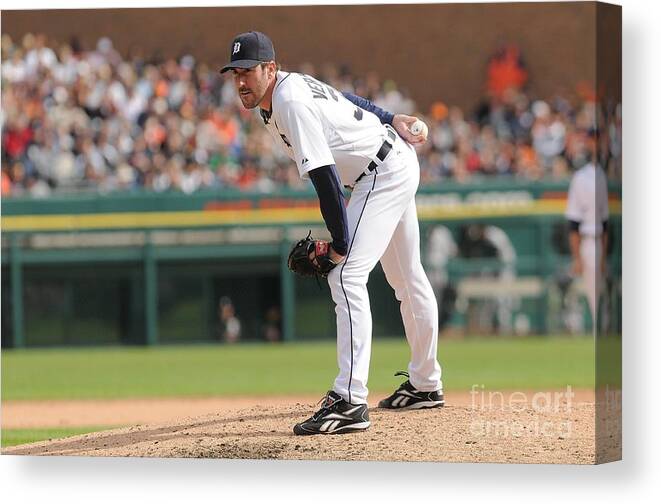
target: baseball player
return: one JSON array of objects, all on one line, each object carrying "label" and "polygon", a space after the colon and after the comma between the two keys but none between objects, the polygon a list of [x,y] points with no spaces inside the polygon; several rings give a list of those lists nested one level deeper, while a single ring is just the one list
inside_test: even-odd
[{"label": "baseball player", "polygon": [[[590,308],[593,324],[593,331],[597,330],[597,313],[602,287],[602,278],[605,271],[605,264],[607,244],[608,206],[608,192],[606,178],[602,169],[591,160],[575,173],[570,183],[567,207],[565,215],[569,222],[570,230],[569,242],[573,261],[572,269],[574,274],[583,278],[585,292]],[[589,138],[588,143],[593,141]]]},{"label": "baseball player", "polygon": [[[379,261],[399,301],[406,334],[411,350],[408,372],[399,372],[409,378],[392,395],[379,403],[380,407],[398,409],[429,408],[443,405],[441,369],[437,360],[438,316],[434,293],[421,265],[419,228],[414,197],[419,183],[419,164],[412,144],[426,141],[426,131],[414,136],[409,129],[417,118],[388,113],[363,98],[340,92],[308,75],[280,71],[270,39],[261,32],[239,34],[230,45],[230,61],[220,72],[231,71],[240,100],[247,109],[258,108],[266,128],[296,164],[301,177],[311,181],[319,197],[321,213],[332,238],[330,243],[316,241],[309,251],[309,258],[327,278],[336,308],[338,374],[320,409],[309,418],[294,426],[294,433],[300,435],[354,432],[367,429],[370,424],[367,405],[372,323],[367,286],[368,275]],[[346,207],[342,186],[351,188],[351,196]]]}]

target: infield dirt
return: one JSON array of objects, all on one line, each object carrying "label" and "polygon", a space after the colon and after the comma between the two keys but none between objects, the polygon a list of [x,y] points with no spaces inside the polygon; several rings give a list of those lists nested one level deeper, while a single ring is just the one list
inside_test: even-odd
[{"label": "infield dirt", "polygon": [[[170,416],[170,420],[144,424],[2,449],[3,454],[150,457],[179,457],[245,459],[289,459],[391,461],[417,461],[591,464],[595,462],[595,398],[591,391],[575,391],[570,399],[562,392],[497,392],[486,401],[484,394],[450,393],[446,395],[447,404],[444,408],[406,412],[370,409],[371,428],[364,432],[342,435],[300,437],[292,434],[293,424],[309,416],[316,406],[311,398],[271,398],[268,403],[255,406],[256,398],[181,400],[178,415],[174,416],[173,401],[162,413],[161,419]],[[157,400],[133,401],[143,405],[143,414],[136,413],[133,418],[158,418]],[[7,414],[15,421],[18,403],[3,404],[3,427],[7,428]],[[224,404],[213,413],[200,415],[201,411],[213,405],[203,401],[219,401]],[[104,419],[87,414],[87,420],[98,425]],[[104,412],[96,400],[91,405],[91,411]],[[111,408],[122,408],[118,401],[111,401]],[[51,412],[58,410],[52,400],[48,405]],[[618,450],[616,441],[607,449]],[[152,411],[151,416],[145,417],[145,411]],[[125,416],[124,421],[131,421],[131,415]]]}]

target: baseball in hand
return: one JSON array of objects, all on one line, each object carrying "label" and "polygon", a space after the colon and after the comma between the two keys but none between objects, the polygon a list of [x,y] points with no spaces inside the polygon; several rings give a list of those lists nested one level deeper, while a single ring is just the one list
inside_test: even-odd
[{"label": "baseball in hand", "polygon": [[409,127],[410,133],[416,136],[421,135],[426,138],[427,137],[428,129],[427,125],[422,121],[418,119]]}]

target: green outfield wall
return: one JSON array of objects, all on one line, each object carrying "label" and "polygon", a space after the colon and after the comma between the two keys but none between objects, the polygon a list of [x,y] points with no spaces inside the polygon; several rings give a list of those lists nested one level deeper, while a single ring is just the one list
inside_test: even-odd
[{"label": "green outfield wall", "polygon": [[[229,300],[240,323],[241,341],[333,338],[334,312],[327,286],[296,278],[286,270],[286,258],[292,243],[310,230],[319,237],[327,236],[314,191],[255,194],[222,189],[190,195],[134,192],[104,195],[79,194],[43,199],[3,198],[2,203],[2,342],[4,347],[112,344],[148,344],[223,340],[227,324],[221,312]],[[578,291],[567,274],[568,258],[564,217],[567,183],[523,183],[507,180],[469,185],[455,184],[421,188],[416,198],[421,227],[423,261],[441,302],[444,328],[461,332],[543,334],[587,329],[584,306],[575,304]],[[369,279],[375,337],[402,334],[397,301],[378,267]],[[610,202],[612,243],[609,254],[609,324],[619,327],[621,254],[620,190],[611,186]],[[468,238],[494,228],[503,232],[511,250],[505,254],[487,242]],[[444,252],[454,242],[455,253]]]}]

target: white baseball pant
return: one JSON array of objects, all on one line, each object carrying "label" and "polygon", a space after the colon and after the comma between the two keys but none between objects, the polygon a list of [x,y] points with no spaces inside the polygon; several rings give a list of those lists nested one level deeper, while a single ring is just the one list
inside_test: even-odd
[{"label": "white baseball pant", "polygon": [[602,274],[600,269],[602,249],[600,236],[595,237],[587,235],[581,235],[580,252],[582,265],[584,290],[588,301],[592,317],[593,325],[593,333],[597,325],[597,315],[598,305],[602,289]]},{"label": "white baseball pant", "polygon": [[401,303],[401,313],[407,338],[411,351],[408,367],[411,383],[420,391],[430,391],[442,389],[440,365],[437,360],[438,324],[437,303],[431,286],[421,264],[420,253],[420,237],[415,200],[420,173],[417,157],[414,148],[398,137],[390,153],[375,171],[363,177],[354,188],[347,207],[348,226],[350,239],[347,257],[328,275],[328,281],[336,307],[337,333],[337,354],[339,373],[334,383],[334,391],[352,404],[367,403],[369,365],[371,352],[372,322],[367,286],[368,275],[380,260],[388,282],[394,288],[396,297]]}]

